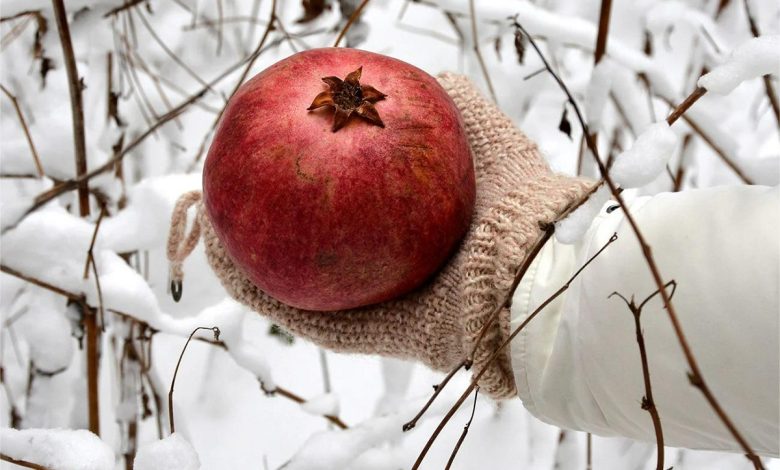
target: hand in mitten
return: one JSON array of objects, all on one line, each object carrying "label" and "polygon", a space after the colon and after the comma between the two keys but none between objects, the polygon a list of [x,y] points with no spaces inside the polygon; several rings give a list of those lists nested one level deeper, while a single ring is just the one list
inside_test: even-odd
[{"label": "hand in mitten", "polygon": [[[200,192],[184,194],[175,208],[168,250],[172,279],[181,280],[181,261],[194,247],[202,230],[209,263],[232,297],[299,336],[334,351],[376,354],[416,360],[438,370],[449,370],[471,356],[483,327],[506,298],[518,269],[542,231],[541,226],[551,222],[589,189],[586,181],[552,173],[533,142],[513,126],[512,121],[483,97],[466,77],[444,73],[438,79],[461,113],[473,155],[476,177],[476,201],[471,225],[458,250],[435,276],[420,288],[396,299],[360,308],[334,312],[316,312],[297,309],[277,301],[256,287],[232,261],[214,231],[200,201]],[[514,396],[515,388],[508,351],[504,349],[481,377],[479,383],[482,391],[496,399]],[[502,305],[497,320],[489,326],[474,355],[474,370],[480,371],[497,348],[509,336],[509,309]],[[187,207],[198,204],[198,216],[192,232],[185,238],[183,233]]]}]

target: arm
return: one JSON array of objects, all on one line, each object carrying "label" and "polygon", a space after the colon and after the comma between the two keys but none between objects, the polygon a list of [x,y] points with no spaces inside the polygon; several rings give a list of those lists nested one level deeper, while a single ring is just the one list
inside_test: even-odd
[{"label": "arm", "polygon": [[[638,199],[629,207],[651,247],[664,280],[678,282],[673,301],[685,334],[709,386],[737,427],[759,454],[778,456],[778,391],[780,387],[778,349],[779,275],[780,188],[744,186],[705,189]],[[619,435],[647,441],[655,441],[650,415],[640,407],[644,386],[633,315],[621,299],[607,296],[616,291],[639,302],[657,291],[639,245],[620,208],[609,214],[603,209],[580,245],[573,247],[549,243],[518,289],[511,313],[514,327],[564,283],[616,231],[619,238],[574,281],[566,295],[535,319],[510,347],[518,392],[528,409],[543,421],[604,435]],[[654,297],[643,309],[641,319],[648,355],[652,387],[667,445],[703,449],[740,451],[739,447],[696,388],[687,380],[688,367],[659,295]]]}]

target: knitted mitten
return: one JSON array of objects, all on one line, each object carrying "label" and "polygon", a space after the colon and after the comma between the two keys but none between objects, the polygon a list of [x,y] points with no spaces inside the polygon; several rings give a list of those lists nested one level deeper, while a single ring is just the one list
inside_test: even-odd
[{"label": "knitted mitten", "polygon": [[[292,332],[321,346],[335,351],[377,354],[417,360],[437,370],[449,370],[470,356],[483,326],[511,288],[516,272],[541,232],[540,225],[551,222],[589,188],[586,181],[552,173],[540,155],[537,146],[512,125],[512,121],[482,96],[466,77],[444,73],[438,80],[460,110],[474,157],[477,191],[473,218],[470,228],[458,250],[432,280],[416,290],[396,299],[356,309],[333,312],[304,311],[283,304],[258,289],[231,260],[217,237],[201,204],[193,232],[185,239],[183,221],[187,207],[199,201],[199,193],[184,194],[175,210],[169,247],[173,278],[181,278],[181,261],[192,248],[200,230],[203,234],[209,263],[232,297]],[[506,347],[480,379],[480,390],[495,398],[508,398],[516,393],[508,351]],[[509,309],[504,307],[483,338],[474,357],[474,371],[480,371],[497,348],[509,334]]]}]

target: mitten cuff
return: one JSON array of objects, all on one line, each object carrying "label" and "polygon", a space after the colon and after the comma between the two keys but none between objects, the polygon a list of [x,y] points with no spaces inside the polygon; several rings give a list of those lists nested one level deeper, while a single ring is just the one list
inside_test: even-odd
[{"label": "mitten cuff", "polygon": [[[477,201],[487,206],[478,210],[479,218],[474,221],[469,236],[469,250],[461,254],[462,284],[461,288],[464,332],[464,349],[470,354],[474,349],[483,326],[489,321],[493,312],[505,301],[520,267],[543,232],[542,227],[555,221],[557,217],[586,192],[592,183],[583,179],[549,173],[532,179],[516,180],[512,184],[495,187],[494,193],[489,199]],[[474,357],[473,369],[475,374],[487,367],[479,382],[482,391],[495,398],[509,398],[516,394],[508,347],[503,350],[492,364],[486,365],[494,352],[510,335],[510,310],[505,306],[500,311],[497,322],[492,324],[481,341]]]}]

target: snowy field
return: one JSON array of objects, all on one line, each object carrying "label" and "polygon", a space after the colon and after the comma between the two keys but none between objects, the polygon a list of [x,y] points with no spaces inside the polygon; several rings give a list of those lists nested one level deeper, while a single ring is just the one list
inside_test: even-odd
[{"label": "snowy field", "polygon": [[[0,453],[52,469],[134,468],[141,469],[291,469],[409,469],[438,423],[470,381],[466,372],[456,376],[415,429],[405,434],[400,427],[417,413],[443,375],[414,364],[388,359],[326,353],[306,341],[272,333],[269,322],[229,300],[198,247],[186,261],[183,299],[175,304],[170,295],[166,242],[173,204],[181,193],[200,188],[202,166],[214,122],[262,39],[263,43],[248,76],[301,49],[331,46],[359,2],[327,0],[325,11],[316,11],[317,1],[305,1],[314,19],[301,24],[304,11],[300,1],[184,0],[98,1],[70,0],[65,3],[76,63],[82,80],[87,169],[110,169],[91,179],[89,213],[84,215],[76,190],[63,191],[41,206],[35,199],[77,176],[68,75],[52,2],[41,0],[2,0],[0,171],[3,273],[0,277],[1,344]],[[527,40],[516,41],[511,16],[528,29],[584,111],[592,130],[598,130],[601,154],[615,157],[614,175],[630,196],[727,184],[777,184],[780,180],[780,127],[761,76],[768,73],[775,91],[780,85],[780,4],[775,0],[748,0],[752,18],[763,37],[754,41],[743,0],[615,1],[612,9],[606,56],[593,70],[600,6],[599,0],[474,1],[479,45],[489,82],[475,53],[468,0],[371,0],[342,42],[407,61],[432,74],[451,70],[470,76],[529,136],[538,142],[553,169],[576,175],[581,152],[583,175],[598,175],[589,153],[581,151],[582,130],[569,105],[570,136],[560,130],[566,99]],[[469,432],[451,468],[456,469],[586,469],[587,434],[550,426],[529,415],[518,398],[497,404],[480,395]],[[651,469],[656,467],[656,443],[592,436],[592,469]],[[680,470],[753,468],[743,455],[666,448],[666,466]],[[444,469],[473,407],[469,399],[436,441],[421,468]],[[168,391],[182,348],[195,327],[220,327],[219,345],[192,340],[179,368],[174,402],[175,434],[170,436]],[[89,335],[80,319],[86,304],[102,322],[97,364],[87,364]],[[696,89],[699,76],[714,71],[698,83],[710,91],[671,128],[663,122],[672,108]],[[99,420],[89,423],[87,379],[98,376]],[[575,238],[590,218],[585,207],[560,235]],[[172,108],[181,113],[156,127]],[[309,400],[301,406],[281,390]],[[277,26],[267,28],[273,4]],[[780,469],[778,461],[765,459],[766,468]],[[99,425],[100,438],[83,430]],[[210,330],[196,336],[213,341]],[[0,468],[21,468],[4,460]]]}]

